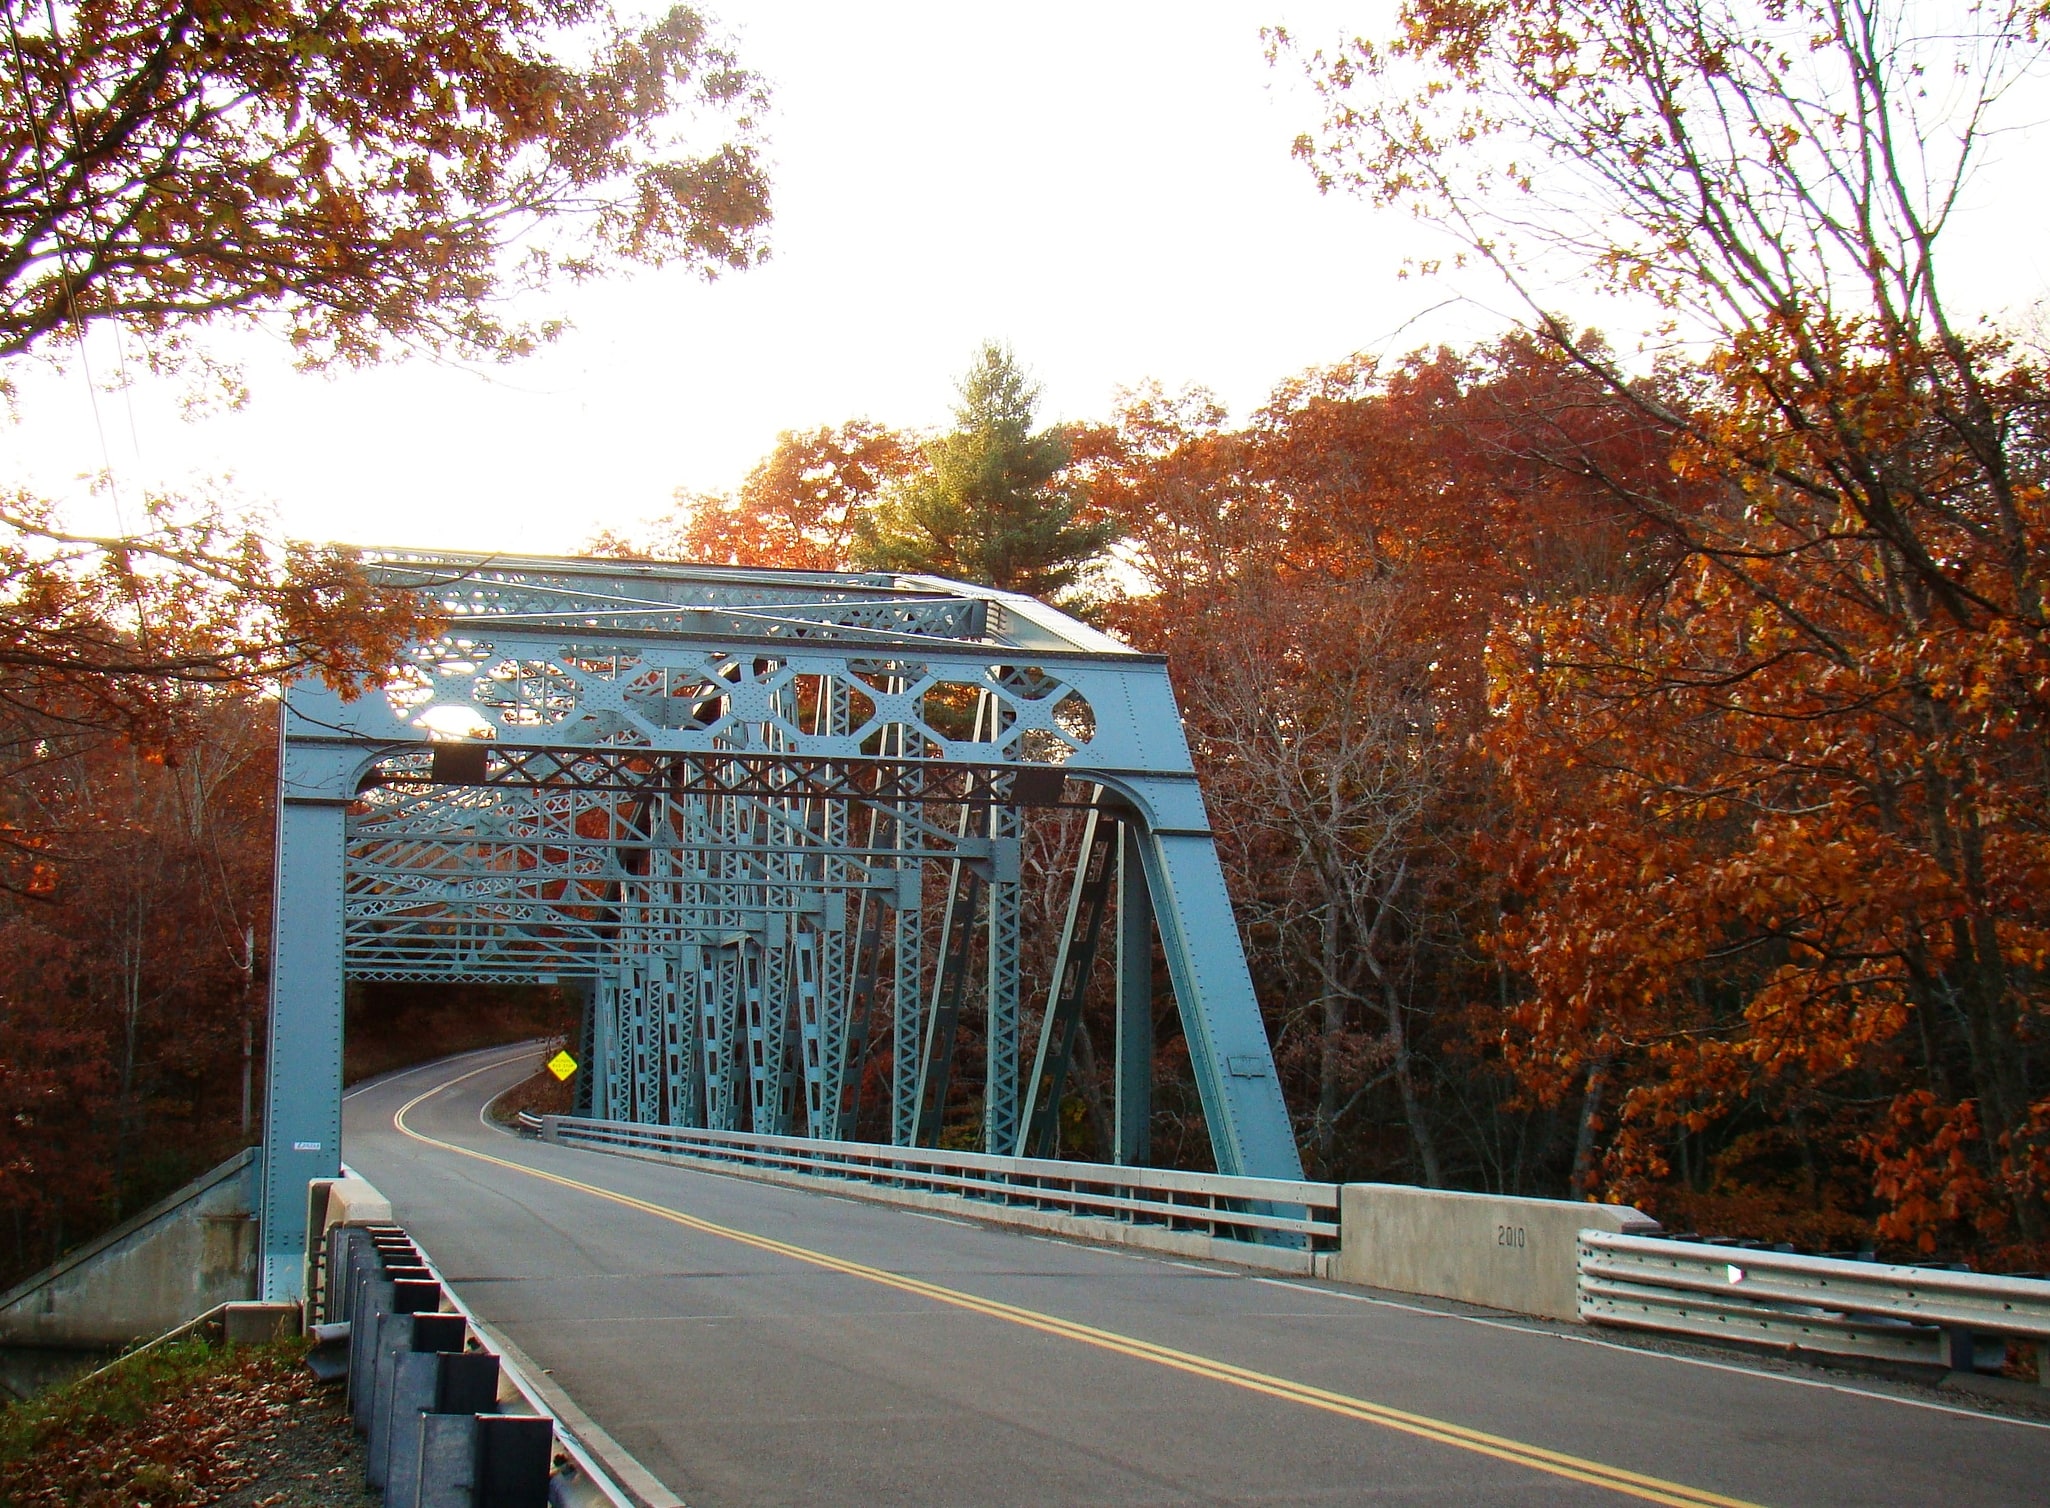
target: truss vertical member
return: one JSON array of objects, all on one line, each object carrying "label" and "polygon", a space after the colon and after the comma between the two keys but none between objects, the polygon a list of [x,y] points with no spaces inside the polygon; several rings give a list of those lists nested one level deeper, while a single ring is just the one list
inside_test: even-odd
[{"label": "truss vertical member", "polygon": [[[1164,664],[1028,598],[923,576],[725,569],[638,562],[377,551],[368,558],[383,585],[421,593],[445,624],[435,639],[412,647],[393,682],[350,699],[314,680],[289,686],[283,710],[262,1236],[265,1296],[301,1292],[306,1180],[338,1171],[343,981],[556,981],[584,1003],[577,1094],[593,1115],[844,1137],[857,1135],[863,1077],[890,1080],[883,1122],[899,1144],[936,1133],[947,1077],[974,1074],[937,1036],[981,995],[981,1144],[1008,1153],[1050,1101],[1029,1099],[1017,1043],[1020,983],[1045,965],[1022,949],[1020,851],[1038,808],[1084,808],[1115,854],[1094,859],[1096,932],[1116,890],[1118,1160],[1143,1162],[1151,1049],[1151,944],[1156,929],[1220,1172],[1299,1177],[1299,1159]],[[947,942],[927,938],[926,870],[963,876],[949,894]]]},{"label": "truss vertical member", "polygon": [[1019,1003],[1022,984],[1021,865],[1020,817],[1015,807],[992,804],[987,813],[991,871],[986,882],[985,1056],[982,1146],[999,1149],[1015,1143],[1018,1123],[1019,1065]]},{"label": "truss vertical member", "polygon": [[1120,824],[1117,864],[1117,969],[1115,1046],[1114,1163],[1127,1166],[1145,1166],[1151,1155],[1152,1069],[1154,1050],[1152,974],[1153,917],[1140,850],[1138,831],[1131,823]]}]

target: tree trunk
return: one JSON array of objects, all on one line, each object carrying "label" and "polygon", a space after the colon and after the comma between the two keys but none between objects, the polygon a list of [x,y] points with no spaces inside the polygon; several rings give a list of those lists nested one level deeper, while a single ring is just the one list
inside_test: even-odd
[{"label": "tree trunk", "polygon": [[1096,1161],[1111,1161],[1115,1144],[1111,1118],[1104,1102],[1098,1063],[1087,1021],[1077,1021],[1075,1048],[1075,1086],[1083,1101],[1088,1115]]},{"label": "tree trunk", "polygon": [[1413,1056],[1410,1049],[1403,1006],[1390,981],[1383,978],[1383,991],[1388,1010],[1389,1032],[1394,1052],[1395,1075],[1407,1124],[1420,1162],[1423,1186],[1436,1188],[1443,1185],[1442,1171],[1433,1135],[1424,1116],[1414,1079]]},{"label": "tree trunk", "polygon": [[1569,1190],[1570,1197],[1577,1199],[1586,1198],[1593,1192],[1593,1155],[1602,1104],[1609,1077],[1610,1059],[1604,1054],[1590,1066],[1579,1123]]},{"label": "tree trunk", "polygon": [[1322,984],[1319,1098],[1316,1117],[1315,1142],[1320,1166],[1328,1176],[1335,1154],[1335,1131],[1341,1092],[1341,1041],[1346,1023],[1345,1000],[1337,984],[1340,949],[1340,914],[1335,898],[1328,890],[1322,923],[1320,975]]}]

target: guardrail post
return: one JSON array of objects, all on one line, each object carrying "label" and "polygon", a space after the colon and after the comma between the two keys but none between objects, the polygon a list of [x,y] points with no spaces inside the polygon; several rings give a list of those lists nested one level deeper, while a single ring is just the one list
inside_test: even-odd
[{"label": "guardrail post", "polygon": [[[557,1432],[556,1421],[516,1372],[507,1377],[514,1413],[501,1414],[501,1360],[472,1332],[472,1318],[436,1278],[418,1248],[399,1226],[380,1220],[329,1226],[321,1235],[319,1311],[330,1322],[314,1329],[323,1347],[348,1343],[349,1412],[352,1424],[366,1436],[365,1484],[382,1490],[386,1508],[550,1508],[552,1471],[559,1443],[576,1469],[592,1469],[578,1444]],[[355,1209],[389,1213],[389,1204],[359,1180]],[[309,1229],[331,1211],[338,1184],[329,1192],[328,1209],[312,1208]],[[316,1368],[325,1381],[340,1377],[344,1368]],[[563,1501],[583,1502],[589,1494],[579,1487]],[[603,1500],[621,1502],[609,1487]]]},{"label": "guardrail post", "polygon": [[378,1325],[366,1479],[372,1487],[386,1487],[390,1478],[394,1426],[404,1421],[405,1405],[401,1379],[410,1374],[414,1386],[430,1390],[411,1404],[414,1411],[431,1401],[434,1372],[408,1368],[407,1363],[420,1353],[461,1351],[468,1326],[462,1315],[436,1312],[415,1312],[386,1315]]},{"label": "guardrail post", "polygon": [[317,1318],[327,1323],[347,1322],[359,1274],[365,1265],[377,1265],[378,1259],[372,1229],[362,1226],[335,1226],[328,1233],[327,1253],[323,1266]]},{"label": "guardrail post", "polygon": [[554,1442],[552,1421],[542,1416],[481,1414],[476,1417],[474,1487],[474,1501],[478,1508],[546,1508]]},{"label": "guardrail post", "polygon": [[415,1470],[419,1505],[423,1508],[468,1508],[475,1500],[478,1417],[475,1413],[425,1413],[420,1416],[419,1444]]},{"label": "guardrail post", "polygon": [[[496,1355],[461,1350],[468,1324],[460,1314],[416,1316],[414,1352],[399,1355],[387,1412],[385,1484],[386,1502],[394,1507],[419,1503],[420,1420],[429,1413],[480,1412],[496,1410],[499,1369]],[[432,1349],[422,1346],[421,1320],[454,1320],[453,1335],[425,1336]]]},{"label": "guardrail post", "polygon": [[421,1266],[388,1266],[368,1262],[360,1270],[351,1307],[351,1336],[348,1399],[352,1419],[358,1431],[369,1433],[376,1384],[375,1371],[377,1332],[384,1316],[393,1312],[432,1311],[439,1303],[440,1289]]}]

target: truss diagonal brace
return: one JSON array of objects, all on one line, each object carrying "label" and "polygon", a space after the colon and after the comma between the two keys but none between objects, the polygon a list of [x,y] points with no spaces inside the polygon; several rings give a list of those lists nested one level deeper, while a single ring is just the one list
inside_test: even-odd
[{"label": "truss diagonal brace", "polygon": [[1116,842],[1122,823],[1093,808],[1087,818],[1054,973],[1052,993],[1043,1022],[1022,1120],[1024,1127],[1017,1156],[1052,1157],[1062,1095],[1081,1018],[1081,1009],[1093,967],[1112,890]]}]

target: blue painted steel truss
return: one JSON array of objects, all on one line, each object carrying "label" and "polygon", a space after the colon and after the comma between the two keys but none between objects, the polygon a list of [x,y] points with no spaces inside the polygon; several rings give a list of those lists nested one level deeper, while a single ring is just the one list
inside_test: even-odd
[{"label": "blue painted steel truss", "polygon": [[[446,627],[413,651],[390,688],[349,699],[312,680],[288,688],[283,719],[264,1224],[266,1295],[297,1292],[307,1180],[337,1172],[344,979],[556,982],[586,999],[584,1094],[589,1112],[606,1118],[829,1138],[853,1136],[865,1078],[892,1140],[906,1146],[938,1135],[964,1010],[983,1034],[980,1143],[992,1153],[1051,1152],[1074,1032],[1100,936],[1116,949],[1116,1157],[1145,1160],[1151,1042],[1151,946],[1157,926],[1220,1172],[1298,1179],[1301,1167],[1164,665],[1034,600],[935,578],[707,568],[621,561],[378,552],[378,578],[429,598]],[[1084,812],[1082,843],[1034,1054],[1021,1054],[1021,856],[1029,828],[1065,810]]]}]

